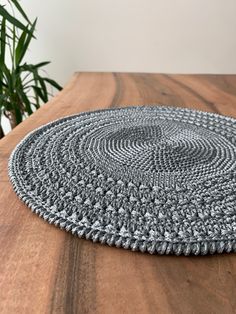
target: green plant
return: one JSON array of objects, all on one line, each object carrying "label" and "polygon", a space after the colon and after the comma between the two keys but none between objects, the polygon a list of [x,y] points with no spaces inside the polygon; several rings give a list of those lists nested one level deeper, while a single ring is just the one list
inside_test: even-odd
[{"label": "green plant", "polygon": [[12,129],[23,120],[23,118],[32,114],[34,110],[38,109],[42,102],[47,102],[48,98],[51,94],[48,90],[51,86],[61,91],[61,86],[53,80],[45,76],[44,72],[42,68],[51,62],[46,61],[36,64],[30,64],[24,61],[25,56],[32,39],[35,39],[35,30],[37,19],[31,22],[20,4],[18,0],[8,0],[6,5],[0,5],[0,138],[4,136],[3,130],[1,124],[1,115],[3,114],[9,119]]}]

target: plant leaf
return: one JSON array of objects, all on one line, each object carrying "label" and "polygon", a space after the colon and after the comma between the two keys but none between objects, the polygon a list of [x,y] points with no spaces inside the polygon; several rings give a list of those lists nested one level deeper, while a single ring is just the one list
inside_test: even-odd
[{"label": "plant leaf", "polygon": [[3,5],[0,5],[0,16],[1,16],[11,23],[13,25],[23,30],[26,30],[27,28],[27,26],[26,26],[14,17],[15,16],[10,15],[4,7]]},{"label": "plant leaf", "polygon": [[7,85],[7,89],[10,91],[12,91],[13,85],[13,77],[10,72],[10,71],[7,67],[5,63],[0,63],[0,71],[2,71],[2,77],[5,78],[5,82],[3,82]]},{"label": "plant leaf", "polygon": [[23,52],[24,45],[27,33],[26,31],[22,31],[22,33],[18,41],[18,42],[15,52],[15,61],[16,67],[20,62],[21,56]]},{"label": "plant leaf", "polygon": [[[6,41],[5,43],[6,35],[6,19],[4,18],[2,19],[1,30],[1,35],[0,52],[0,64],[4,64],[5,62],[5,55]],[[0,80],[2,81],[3,76],[3,72],[1,69],[0,71]],[[3,84],[0,84],[0,92],[2,95],[3,85]]]},{"label": "plant leaf", "polygon": [[48,100],[48,94],[46,85],[43,79],[39,76],[38,77],[39,83],[41,86],[43,93],[44,93],[45,101],[46,103]]},{"label": "plant leaf", "polygon": [[13,102],[13,106],[15,113],[16,119],[16,123],[18,124],[22,122],[22,114],[18,106],[18,104]]},{"label": "plant leaf", "polygon": [[11,0],[11,1],[15,6],[17,9],[29,24],[32,24],[24,11],[21,6],[19,2],[20,1],[15,0]]},{"label": "plant leaf", "polygon": [[45,61],[40,63],[39,63],[35,65],[31,65],[35,68],[38,68],[43,67],[51,63],[51,61]]},{"label": "plant leaf", "polygon": [[32,38],[33,38],[33,34],[35,30],[36,22],[37,24],[37,20],[36,18],[32,25],[30,29],[27,28],[27,31],[23,31],[23,32],[18,43],[17,50],[17,59],[16,66],[19,66],[20,63],[24,57],[29,45]]},{"label": "plant leaf", "polygon": [[41,67],[45,66],[51,63],[51,61],[45,61],[34,65],[35,64],[29,64],[25,63],[21,65],[22,70],[25,71],[31,71],[32,73],[32,70],[37,69]]},{"label": "plant leaf", "polygon": [[0,54],[0,62],[3,63],[5,62],[5,56],[6,40],[6,19],[4,18],[2,19],[1,28],[1,44],[0,49],[1,47]]},{"label": "plant leaf", "polygon": [[14,110],[12,108],[12,104],[8,101],[4,100],[2,102],[2,106],[4,109],[2,110],[8,110],[6,111]]},{"label": "plant leaf", "polygon": [[22,87],[21,86],[18,90],[17,88],[17,91],[22,101],[22,103],[24,103],[26,111],[30,116],[33,112],[31,108],[31,104],[29,100]]},{"label": "plant leaf", "polygon": [[48,83],[54,87],[59,90],[62,90],[62,87],[55,81],[51,79],[44,77],[43,76],[43,80],[44,80]]},{"label": "plant leaf", "polygon": [[40,87],[33,85],[32,87],[34,90],[36,97],[38,96],[43,102],[47,102],[47,98],[46,100],[45,96]]}]

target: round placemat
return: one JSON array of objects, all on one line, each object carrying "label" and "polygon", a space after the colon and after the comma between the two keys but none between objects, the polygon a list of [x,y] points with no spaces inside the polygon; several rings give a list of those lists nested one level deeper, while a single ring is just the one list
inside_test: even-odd
[{"label": "round placemat", "polygon": [[9,162],[9,177],[18,196],[36,213],[50,223],[71,232],[75,235],[110,245],[144,252],[164,254],[197,254],[218,253],[236,251],[236,120],[215,114],[186,109],[158,106],[140,106],[87,112],[57,120],[41,127],[28,134],[17,146],[11,155]]}]

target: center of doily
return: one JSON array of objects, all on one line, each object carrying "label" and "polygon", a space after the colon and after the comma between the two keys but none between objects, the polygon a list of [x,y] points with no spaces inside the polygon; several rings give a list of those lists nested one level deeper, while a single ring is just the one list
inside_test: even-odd
[{"label": "center of doily", "polygon": [[231,144],[218,134],[214,133],[207,129],[199,126],[168,120],[155,119],[154,121],[137,121],[127,120],[126,124],[115,123],[106,124],[99,128],[95,128],[84,137],[79,148],[87,158],[105,171],[114,175],[119,174],[125,175],[130,174],[137,177],[145,175],[150,178],[158,177],[173,181],[178,177],[190,180],[198,177],[207,176],[229,170],[235,165],[235,152]]}]

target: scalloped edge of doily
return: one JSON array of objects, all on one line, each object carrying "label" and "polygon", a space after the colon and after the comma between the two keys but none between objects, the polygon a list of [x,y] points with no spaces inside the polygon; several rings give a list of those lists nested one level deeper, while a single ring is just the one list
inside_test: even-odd
[{"label": "scalloped edge of doily", "polygon": [[36,205],[31,201],[31,197],[24,195],[17,186],[14,180],[14,174],[12,171],[12,163],[13,159],[11,158],[9,162],[9,176],[14,190],[17,195],[31,210],[35,214],[42,218],[50,224],[54,224],[55,226],[65,230],[80,238],[90,240],[111,246],[120,247],[134,251],[141,251],[142,253],[147,252],[151,254],[158,254],[163,255],[163,254],[186,255],[184,256],[193,255],[204,255],[218,253],[225,253],[236,252],[236,240],[223,240],[187,242],[153,241],[129,238],[96,229],[92,229],[91,227],[79,226],[61,217],[59,217],[55,214],[47,211],[42,205]]}]

